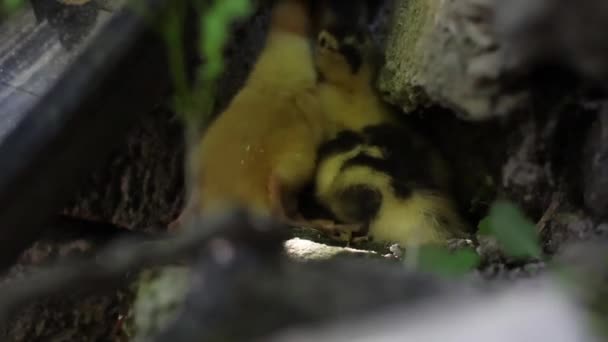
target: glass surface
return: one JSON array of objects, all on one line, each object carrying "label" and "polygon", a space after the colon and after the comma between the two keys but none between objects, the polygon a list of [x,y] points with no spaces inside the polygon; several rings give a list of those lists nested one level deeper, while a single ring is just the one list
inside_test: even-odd
[{"label": "glass surface", "polygon": [[[6,21],[0,23],[0,142],[13,129],[28,110],[33,107],[37,100],[47,92],[91,39],[125,1],[109,0],[104,1],[94,0],[85,1],[63,0],[32,0],[26,2],[23,8],[9,17]],[[71,2],[79,4],[66,5],[62,2]]]}]

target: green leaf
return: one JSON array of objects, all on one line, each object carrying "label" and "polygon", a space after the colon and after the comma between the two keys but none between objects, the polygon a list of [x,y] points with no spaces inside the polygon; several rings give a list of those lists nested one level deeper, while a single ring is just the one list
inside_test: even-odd
[{"label": "green leaf", "polygon": [[423,246],[419,248],[417,258],[417,265],[420,270],[434,273],[446,276],[459,276],[468,273],[477,267],[480,262],[480,258],[474,250],[470,248],[462,249],[452,252],[451,252],[445,248],[434,246]]},{"label": "green leaf", "polygon": [[200,71],[200,76],[203,80],[216,79],[223,70],[223,49],[228,38],[229,26],[234,20],[244,17],[250,14],[252,8],[249,0],[224,0],[218,1],[216,0],[212,7],[201,19],[200,23],[201,39],[202,39],[200,48],[202,54],[206,60],[206,64]]},{"label": "green leaf", "polygon": [[[199,15],[198,22],[199,38],[199,52],[205,61],[197,69],[196,78],[192,87],[188,80],[185,61],[185,54],[183,41],[184,35],[184,24],[189,2],[185,1],[174,1],[168,10],[161,29],[168,51],[170,68],[175,89],[174,102],[175,109],[184,120],[186,128],[194,132],[205,123],[210,116],[214,106],[216,83],[224,68],[223,50],[228,38],[230,24],[236,19],[243,17],[252,12],[252,7],[249,0],[217,0],[213,1],[199,0],[194,2]],[[196,136],[187,132],[187,136]]]},{"label": "green leaf", "polygon": [[490,217],[488,216],[480,220],[480,221],[478,225],[478,234],[483,235],[492,235],[492,231],[490,221]]},{"label": "green leaf", "polygon": [[490,215],[479,223],[480,233],[491,233],[498,241],[506,253],[513,257],[530,257],[539,258],[542,253],[535,224],[527,218],[519,208],[510,202],[504,201],[497,201],[490,210]]}]

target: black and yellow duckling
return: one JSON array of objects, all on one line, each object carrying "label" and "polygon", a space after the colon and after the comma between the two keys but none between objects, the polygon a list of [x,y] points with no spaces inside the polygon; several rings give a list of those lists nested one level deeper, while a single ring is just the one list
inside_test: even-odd
[{"label": "black and yellow duckling", "polygon": [[329,29],[320,32],[318,36],[315,63],[320,74],[319,94],[324,112],[331,124],[331,134],[334,138],[322,145],[319,151],[314,193],[316,198],[339,222],[363,225],[372,239],[387,242],[394,242],[404,245],[432,243],[441,243],[451,238],[464,237],[467,227],[449,193],[450,186],[448,167],[436,149],[421,136],[398,120],[392,108],[383,102],[373,85],[378,67],[378,57],[368,35],[362,32],[343,32]]},{"label": "black and yellow duckling", "polygon": [[446,165],[436,151],[412,131],[403,126],[391,124],[381,124],[364,128],[360,133],[352,131],[343,131],[320,148],[315,190],[316,199],[331,212],[338,222],[352,224],[363,224],[368,236],[375,241],[398,243],[403,246],[431,243],[443,243],[449,239],[465,237],[468,227],[458,211],[457,207],[449,195],[449,182],[446,172]]}]

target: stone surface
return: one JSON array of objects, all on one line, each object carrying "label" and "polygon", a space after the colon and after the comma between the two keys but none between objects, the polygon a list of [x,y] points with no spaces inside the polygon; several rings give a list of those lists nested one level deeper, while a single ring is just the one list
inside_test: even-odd
[{"label": "stone surface", "polygon": [[[39,341],[125,341],[126,337],[122,328],[123,321],[128,315],[133,299],[133,292],[125,283],[102,291],[74,292],[50,297],[36,301],[18,310],[10,321],[6,322],[0,329],[0,339],[4,341],[18,342]],[[10,286],[12,280],[22,279],[48,265],[61,260],[91,256],[116,233],[105,229],[84,237],[78,226],[63,224],[50,227],[45,237],[38,241],[22,255],[17,265],[10,269],[8,273],[3,275],[0,282],[4,286]]]},{"label": "stone surface", "polygon": [[370,251],[358,249],[330,246],[312,241],[298,238],[297,238],[286,241],[285,246],[286,252],[288,256],[297,260],[305,261],[326,260],[339,256],[379,256],[375,253]]},{"label": "stone surface", "polygon": [[505,61],[508,69],[529,72],[530,68],[542,67],[547,65],[567,67],[583,75],[590,80],[598,81],[606,86],[605,78],[608,73],[608,44],[603,34],[608,16],[608,3],[603,1],[587,0],[582,0],[575,2],[564,2],[557,0],[536,0],[532,2],[525,0],[514,0],[510,1],[496,1],[496,18],[495,30],[501,41],[509,53]]},{"label": "stone surface", "polygon": [[454,109],[461,117],[471,120],[480,120],[511,112],[525,100],[525,93],[506,93],[500,83],[501,71],[501,51],[492,31],[491,20],[493,16],[493,0],[397,0],[395,6],[392,27],[386,45],[386,63],[379,78],[379,87],[388,101],[400,107],[406,112],[410,112],[417,108],[434,103]]},{"label": "stone surface", "polygon": [[608,104],[603,104],[598,117],[591,130],[587,140],[583,154],[583,163],[582,167],[583,173],[584,199],[586,206],[595,214],[604,218],[608,215]]},{"label": "stone surface", "polygon": [[128,329],[134,334],[132,341],[149,341],[153,338],[169,324],[174,320],[177,312],[182,304],[190,286],[191,269],[187,267],[181,267],[175,266],[161,269],[144,271],[138,279],[137,284],[136,296],[132,308],[132,315]]}]

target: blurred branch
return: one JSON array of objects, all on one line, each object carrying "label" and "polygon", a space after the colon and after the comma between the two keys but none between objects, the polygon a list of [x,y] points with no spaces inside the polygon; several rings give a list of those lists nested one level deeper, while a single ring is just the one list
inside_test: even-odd
[{"label": "blurred branch", "polygon": [[426,303],[429,299],[448,294],[460,294],[465,288],[466,282],[442,280],[427,274],[407,271],[401,263],[369,258],[338,257],[324,261],[296,262],[276,257],[264,257],[254,245],[228,246],[216,246],[222,258],[202,257],[192,272],[190,290],[184,300],[180,302],[180,310],[175,318],[153,341],[187,342],[192,341],[250,341],[258,339],[264,340],[268,336],[288,327],[324,324],[340,319],[348,319],[365,316],[378,311],[402,305],[412,306]]},{"label": "blurred branch", "polygon": [[275,226],[269,223],[249,218],[242,213],[230,213],[223,216],[201,222],[196,228],[176,236],[153,241],[145,241],[130,239],[124,239],[112,244],[96,255],[94,259],[62,262],[25,278],[9,281],[0,288],[0,321],[6,321],[15,310],[24,305],[41,298],[74,290],[82,291],[109,288],[123,282],[128,273],[135,271],[147,265],[161,265],[174,262],[198,252],[213,239],[221,237],[238,240],[255,241],[260,245],[268,245],[260,242],[271,239],[277,235],[267,233]]},{"label": "blurred branch", "polygon": [[[159,266],[201,254],[184,307],[178,319],[157,340],[189,341],[220,336],[244,340],[272,333],[292,324],[319,322],[326,320],[363,314],[406,301],[410,303],[434,297],[449,290],[454,291],[459,287],[455,282],[445,283],[426,275],[407,272],[401,264],[369,259],[348,259],[306,263],[290,262],[283,258],[283,240],[288,230],[271,222],[248,217],[241,212],[232,212],[220,217],[205,219],[179,235],[154,241],[123,239],[111,244],[92,259],[61,262],[24,278],[8,281],[0,287],[0,320],[5,321],[22,306],[47,297],[74,291],[83,292],[113,288],[125,282],[130,274],[146,266]],[[233,329],[236,323],[240,329]],[[265,315],[257,314],[263,310]]]},{"label": "blurred branch", "polygon": [[581,310],[565,294],[560,288],[555,287],[551,281],[545,279],[539,283],[533,282],[524,283],[497,294],[485,295],[474,293],[463,296],[452,296],[433,301],[428,306],[412,308],[405,306],[369,317],[352,319],[322,327],[291,329],[268,340],[274,342],[332,341],[337,342],[392,341],[396,340],[474,342],[474,341],[497,342],[543,340],[550,341],[596,341],[589,331]]}]

